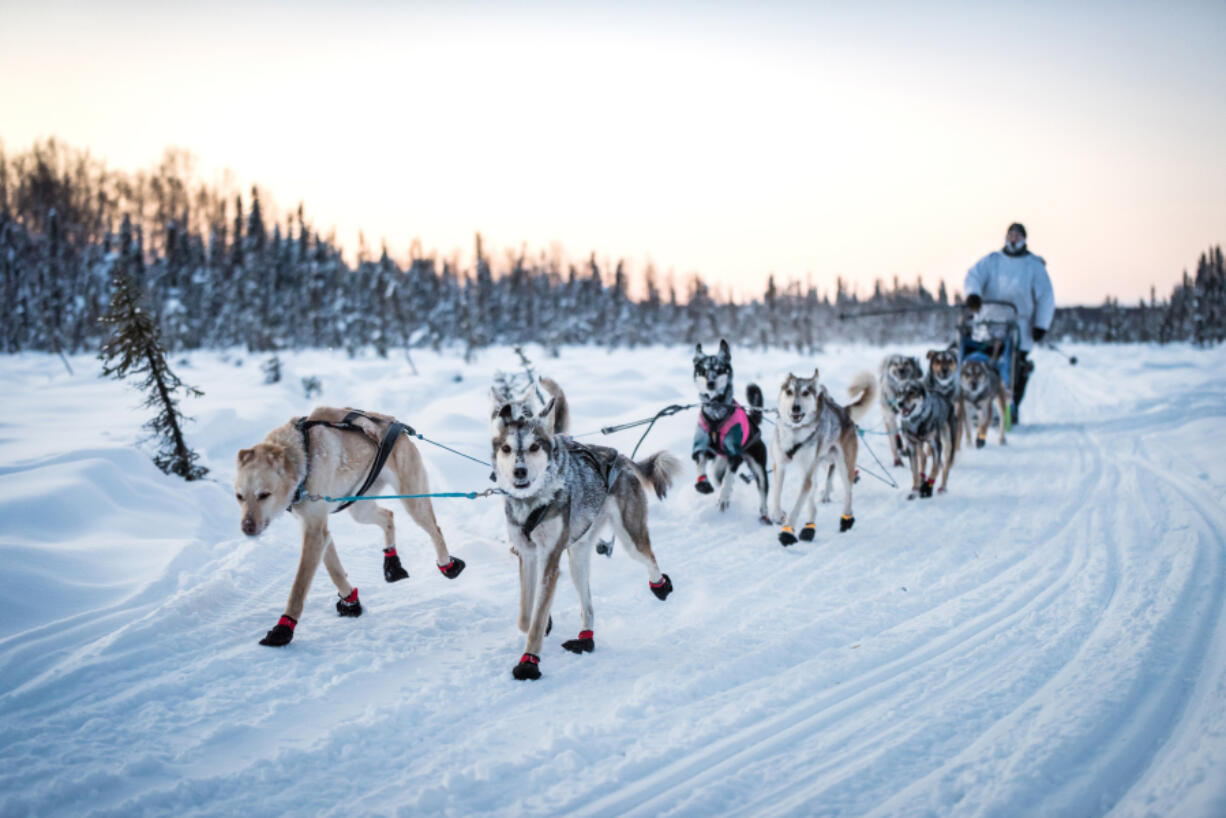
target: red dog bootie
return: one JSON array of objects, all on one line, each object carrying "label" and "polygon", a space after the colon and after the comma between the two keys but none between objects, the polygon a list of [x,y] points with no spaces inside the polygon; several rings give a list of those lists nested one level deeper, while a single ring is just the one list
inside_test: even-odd
[{"label": "red dog bootie", "polygon": [[662,574],[661,579],[657,582],[649,582],[649,586],[653,594],[662,601],[666,599],[673,590],[673,586],[671,580],[667,574]]},{"label": "red dog bootie", "polygon": [[594,632],[591,630],[582,630],[579,634],[577,639],[568,640],[562,643],[562,647],[566,650],[576,654],[594,651]]},{"label": "red dog bootie", "polygon": [[282,615],[274,628],[267,632],[266,636],[260,640],[259,644],[267,646],[283,646],[287,644],[292,640],[297,621],[293,618],[287,615]]},{"label": "red dog bootie", "polygon": [[694,488],[700,493],[705,494],[710,494],[714,492],[714,488],[710,483],[706,475],[699,475]]},{"label": "red dog bootie", "polygon": [[512,674],[515,679],[520,680],[535,680],[540,678],[541,674],[539,668],[539,656],[529,653],[524,653],[521,657],[519,662],[513,669]]},{"label": "red dog bootie", "polygon": [[458,557],[452,556],[450,560],[447,564],[441,566],[437,566],[440,572],[449,579],[453,579],[457,578],[466,566],[466,563]]},{"label": "red dog bootie", "polygon": [[408,572],[404,568],[399,558],[395,547],[384,549],[383,573],[386,582],[390,583],[409,578]]},{"label": "red dog bootie", "polygon": [[336,608],[339,615],[343,617],[359,617],[362,613],[362,608],[358,598],[358,588],[355,586],[347,597],[340,597],[336,604]]}]

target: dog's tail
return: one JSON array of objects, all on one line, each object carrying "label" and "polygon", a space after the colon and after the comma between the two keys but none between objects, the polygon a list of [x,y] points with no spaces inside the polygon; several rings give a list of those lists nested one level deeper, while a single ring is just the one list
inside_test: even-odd
[{"label": "dog's tail", "polygon": [[682,471],[682,462],[673,455],[665,451],[660,451],[641,461],[633,462],[636,475],[645,489],[654,491],[658,498],[663,499],[671,486],[675,477]]},{"label": "dog's tail", "polygon": [[569,406],[565,394],[557,382],[547,377],[541,377],[540,382],[545,392],[555,399],[554,422],[553,434],[566,434],[569,430]]},{"label": "dog's tail", "polygon": [[751,383],[746,386],[746,395],[749,406],[747,413],[751,423],[755,426],[760,426],[762,418],[763,394],[757,384]]},{"label": "dog's tail", "polygon": [[846,407],[853,421],[857,422],[865,415],[876,398],[878,386],[876,380],[868,370],[861,372],[854,377],[849,388],[849,393],[853,395],[859,393],[855,400]]}]

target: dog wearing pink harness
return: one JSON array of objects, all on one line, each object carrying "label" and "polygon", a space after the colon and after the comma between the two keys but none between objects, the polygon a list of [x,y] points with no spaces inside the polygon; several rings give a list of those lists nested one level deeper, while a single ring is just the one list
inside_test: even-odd
[{"label": "dog wearing pink harness", "polygon": [[757,486],[759,494],[759,517],[763,523],[770,524],[767,508],[768,480],[766,470],[766,446],[760,434],[763,399],[761,391],[754,383],[746,388],[747,409],[735,400],[734,395],[730,348],[725,340],[721,339],[719,353],[712,355],[704,354],[701,344],[697,344],[694,359],[694,379],[702,404],[693,447],[693,456],[698,472],[695,488],[700,493],[711,494],[719,487],[719,509],[725,512],[730,505],[733,479],[743,462]]}]

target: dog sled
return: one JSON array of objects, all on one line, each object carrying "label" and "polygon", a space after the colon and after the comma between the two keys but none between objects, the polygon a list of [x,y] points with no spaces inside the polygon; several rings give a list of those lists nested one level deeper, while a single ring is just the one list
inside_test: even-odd
[{"label": "dog sled", "polygon": [[995,300],[984,300],[978,313],[967,313],[959,320],[957,345],[959,372],[964,362],[977,360],[995,367],[1009,396],[1009,417],[1001,419],[1007,429],[1011,418],[1016,415],[1016,406],[1012,396],[1017,374],[1021,336],[1016,306],[1010,302]]}]

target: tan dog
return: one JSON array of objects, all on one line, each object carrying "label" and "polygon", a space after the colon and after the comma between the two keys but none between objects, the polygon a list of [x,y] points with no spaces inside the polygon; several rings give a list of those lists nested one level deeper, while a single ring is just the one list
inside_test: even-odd
[{"label": "tan dog", "polygon": [[[819,382],[819,371],[815,369],[811,378],[802,378],[791,373],[781,386],[777,402],[779,414],[771,449],[771,458],[775,466],[775,477],[770,490],[770,512],[773,520],[783,525],[778,540],[786,547],[800,540],[811,541],[815,538],[816,486],[825,476],[823,502],[828,501],[832,476],[837,473],[843,486],[844,502],[839,531],[849,531],[854,523],[852,508],[852,486],[855,475],[858,452],[856,422],[864,416],[875,399],[877,386],[871,373],[863,372],[855,376],[848,391],[856,398],[846,406],[839,405]],[[791,512],[785,515],[781,506],[781,493],[786,474],[794,463],[802,476],[802,484]],[[795,528],[801,520],[801,511],[806,505],[805,524],[798,537]]]},{"label": "tan dog", "polygon": [[[291,641],[306,595],[321,558],[341,598],[336,607],[342,617],[362,614],[356,588],[349,583],[327,526],[328,514],[346,507],[320,498],[350,496],[366,479],[381,442],[396,419],[385,415],[319,406],[307,418],[296,418],[270,432],[262,443],[238,452],[235,491],[241,510],[241,530],[248,536],[259,536],[282,511],[289,510],[298,518],[303,530],[302,553],[283,617],[260,643],[277,647]],[[428,494],[428,481],[419,452],[411,440],[395,429],[388,439],[393,448],[368,492],[387,486],[399,494]],[[389,582],[408,577],[395,553],[394,514],[370,501],[358,501],[347,507],[354,520],[379,526],[384,531],[385,579]],[[410,516],[432,539],[440,571],[450,579],[459,576],[465,562],[450,555],[428,498],[402,500]]]}]

